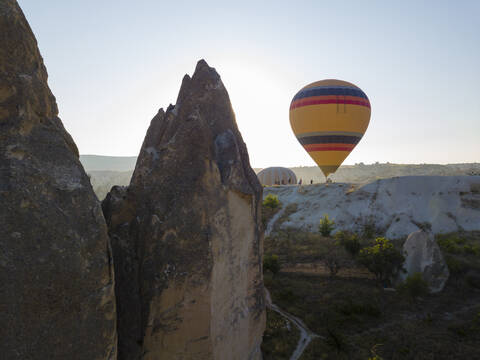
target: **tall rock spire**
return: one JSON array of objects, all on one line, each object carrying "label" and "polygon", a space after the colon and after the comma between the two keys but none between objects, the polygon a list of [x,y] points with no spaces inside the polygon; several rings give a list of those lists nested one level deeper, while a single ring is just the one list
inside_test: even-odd
[{"label": "tall rock spire", "polygon": [[227,92],[217,72],[201,59],[192,77],[185,75],[175,106],[170,105],[165,113],[162,109],[152,120],[140,152],[129,188],[114,187],[102,204],[111,236],[115,262],[119,341],[119,359],[261,359],[260,347],[265,321],[265,311],[261,265],[263,235],[261,231],[260,212],[262,188],[250,166],[246,147],[238,130]]}]

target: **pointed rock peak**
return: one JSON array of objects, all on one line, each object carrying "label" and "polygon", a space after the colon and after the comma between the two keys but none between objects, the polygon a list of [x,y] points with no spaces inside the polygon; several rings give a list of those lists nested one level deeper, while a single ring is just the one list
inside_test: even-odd
[{"label": "pointed rock peak", "polygon": [[177,106],[184,102],[186,98],[190,98],[193,96],[197,98],[203,98],[205,92],[219,90],[228,97],[228,94],[221,80],[220,75],[216,72],[215,68],[209,66],[206,61],[202,59],[197,63],[194,74],[191,78],[187,75],[184,76],[177,100]]},{"label": "pointed rock peak", "polygon": [[182,87],[187,84],[191,81],[191,77],[187,74],[185,74],[182,80],[182,82],[181,87]]},{"label": "pointed rock peak", "polygon": [[202,59],[198,61],[195,69],[195,73],[203,71],[212,71],[216,73],[215,69],[209,66],[207,62],[203,59]]},{"label": "pointed rock peak", "polygon": [[220,81],[221,83],[220,76],[216,71],[215,68],[209,66],[206,61],[202,59],[202,60],[198,61],[195,71],[192,77],[192,80],[197,81],[205,81],[212,80],[216,82]]}]

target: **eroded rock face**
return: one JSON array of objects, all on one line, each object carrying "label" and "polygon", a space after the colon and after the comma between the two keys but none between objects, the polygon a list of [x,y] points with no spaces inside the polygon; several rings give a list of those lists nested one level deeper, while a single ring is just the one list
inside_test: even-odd
[{"label": "eroded rock face", "polygon": [[102,204],[109,228],[115,260],[119,339],[119,359],[261,359],[260,345],[265,321],[263,286],[261,271],[262,236],[260,221],[261,187],[249,163],[246,147],[237,128],[228,95],[218,74],[202,60],[198,63],[193,77],[184,77],[176,105],[159,111],[152,121],[143,144],[129,188],[114,187]]},{"label": "eroded rock face", "polygon": [[113,273],[106,224],[99,204],[78,158],[77,148],[57,116],[58,112],[55,100],[47,85],[47,73],[33,34],[18,4],[12,0],[0,0],[0,291],[0,358],[5,359],[116,359],[116,318]]},{"label": "eroded rock face", "polygon": [[276,194],[285,209],[289,204],[296,204],[297,211],[289,215],[288,220],[282,223],[281,228],[297,228],[307,231],[316,231],[319,219],[326,213],[336,222],[336,231],[363,232],[366,226],[374,226],[379,233],[384,233],[388,239],[399,239],[421,229],[431,229],[433,234],[480,230],[480,192],[476,190],[480,187],[480,176],[404,176],[378,180],[372,183],[358,187],[357,185],[341,183],[307,185],[302,187],[282,186],[264,188],[264,195]]},{"label": "eroded rock face", "polygon": [[421,273],[424,280],[428,283],[431,292],[438,292],[442,290],[448,279],[449,275],[449,271],[439,247],[432,234],[424,231],[418,231],[409,235],[403,246],[405,258],[404,269],[407,271],[404,273],[400,273],[400,277],[403,281],[408,276],[417,273]]}]

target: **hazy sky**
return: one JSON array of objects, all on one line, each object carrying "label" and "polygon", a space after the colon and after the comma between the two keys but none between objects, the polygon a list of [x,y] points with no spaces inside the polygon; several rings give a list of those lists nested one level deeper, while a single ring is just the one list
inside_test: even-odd
[{"label": "hazy sky", "polygon": [[159,109],[175,102],[183,74],[192,74],[197,61],[203,58],[218,71],[230,95],[238,125],[248,148],[252,165],[256,167],[307,165],[315,164],[293,136],[289,123],[288,112],[291,99],[300,88],[311,82],[327,78],[336,78],[355,83],[369,96],[372,106],[372,118],[365,136],[344,164],[360,162],[433,163],[480,162],[480,1],[318,1],[211,1],[97,0],[68,1],[62,0],[18,0],[36,36],[49,73],[49,84],[57,100],[62,121],[77,143],[81,154],[137,155],[151,119]]}]

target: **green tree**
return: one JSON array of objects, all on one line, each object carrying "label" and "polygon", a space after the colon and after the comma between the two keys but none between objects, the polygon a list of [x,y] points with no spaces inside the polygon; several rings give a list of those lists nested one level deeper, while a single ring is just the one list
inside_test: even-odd
[{"label": "green tree", "polygon": [[362,245],[357,234],[348,232],[346,231],[339,231],[335,234],[335,238],[339,244],[341,244],[348,253],[354,258],[357,256],[360,251],[362,247]]},{"label": "green tree", "polygon": [[328,214],[324,214],[324,215],[320,220],[319,227],[319,231],[322,235],[323,236],[328,237],[335,227],[335,223],[334,221],[329,219]]},{"label": "green tree", "polygon": [[263,201],[263,206],[273,209],[277,208],[280,204],[279,200],[277,196],[272,194],[268,194]]},{"label": "green tree", "polygon": [[271,254],[265,254],[264,256],[263,265],[263,269],[265,273],[265,271],[269,271],[274,275],[276,275],[280,270],[280,265],[279,258],[277,255]]},{"label": "green tree", "polygon": [[401,251],[397,250],[389,240],[383,237],[375,239],[375,243],[373,246],[364,248],[360,251],[358,259],[359,263],[365,266],[368,270],[374,274],[377,281],[382,282],[389,282],[391,278],[401,270],[405,259]]},{"label": "green tree", "polygon": [[341,268],[343,268],[348,264],[347,259],[348,256],[345,251],[343,247],[336,241],[329,240],[325,245],[325,252],[322,257],[325,266],[330,272],[330,276],[335,276]]}]

